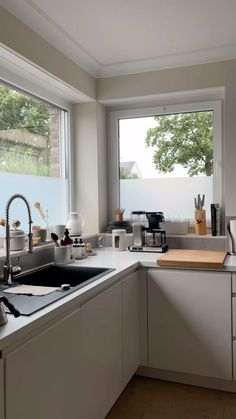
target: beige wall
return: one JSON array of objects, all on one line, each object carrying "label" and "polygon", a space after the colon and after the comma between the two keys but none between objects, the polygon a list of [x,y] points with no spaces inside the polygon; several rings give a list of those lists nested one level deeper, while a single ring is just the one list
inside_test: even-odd
[{"label": "beige wall", "polygon": [[236,214],[236,60],[230,61],[198,65],[174,69],[162,70],[153,72],[100,79],[97,82],[97,100],[106,103],[120,103],[125,100],[137,97],[141,101],[150,96],[176,92],[185,92],[200,89],[213,88],[222,86],[225,87],[225,97],[223,109],[223,158],[222,162],[223,172],[223,197],[225,204],[226,215],[231,216]]},{"label": "beige wall", "polygon": [[68,84],[82,93],[94,99],[96,96],[96,79],[52,46],[12,15],[4,9],[0,7],[0,43],[48,72],[57,78]]},{"label": "beige wall", "polygon": [[236,60],[231,61],[215,63],[163,70],[123,76],[98,79],[97,82],[97,100],[102,102],[135,97],[142,97],[161,94],[208,88],[224,85],[230,81],[233,73],[235,74]]},{"label": "beige wall", "polygon": [[107,165],[106,156],[107,154],[106,131],[105,109],[103,105],[95,103],[90,103],[86,104],[74,105],[74,123],[75,141],[74,145],[75,159],[75,182],[76,208],[84,216],[85,224],[83,230],[84,233],[92,233],[104,231],[107,223]]}]

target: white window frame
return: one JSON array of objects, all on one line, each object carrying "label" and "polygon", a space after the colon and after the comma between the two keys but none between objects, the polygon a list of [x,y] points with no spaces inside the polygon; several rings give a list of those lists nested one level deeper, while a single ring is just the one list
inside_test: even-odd
[{"label": "white window frame", "polygon": [[19,91],[27,95],[27,94],[45,102],[67,112],[67,118],[65,118],[65,113],[61,113],[60,122],[60,126],[61,134],[63,129],[65,129],[66,140],[66,144],[60,144],[60,156],[64,158],[61,159],[62,165],[61,170],[62,176],[68,180],[68,185],[67,194],[68,198],[67,207],[67,213],[73,210],[75,205],[75,189],[73,172],[74,168],[73,155],[73,146],[71,133],[72,131],[72,105],[66,100],[63,97],[55,95],[55,93],[50,91],[50,84],[48,84],[48,90],[43,87],[32,82],[9,71],[6,76],[6,70],[0,66],[0,83],[4,84],[8,87]]},{"label": "white window frame", "polygon": [[208,111],[212,110],[214,115],[213,120],[214,144],[213,157],[213,199],[216,204],[218,202],[224,213],[223,204],[222,166],[222,100],[212,100],[214,101],[195,102],[188,103],[133,109],[116,110],[110,112],[109,145],[108,151],[109,155],[108,174],[109,172],[109,191],[108,198],[109,202],[108,209],[109,219],[113,219],[115,208],[120,208],[120,190],[119,167],[119,162],[120,158],[119,153],[119,120],[135,117],[143,117],[178,113],[204,111]]}]

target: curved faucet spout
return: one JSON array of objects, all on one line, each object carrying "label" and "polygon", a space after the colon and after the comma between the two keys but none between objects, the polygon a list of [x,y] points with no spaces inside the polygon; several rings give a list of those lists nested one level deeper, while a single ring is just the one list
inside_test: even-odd
[{"label": "curved faucet spout", "polygon": [[12,265],[11,267],[10,246],[10,233],[9,216],[9,212],[11,204],[16,198],[18,198],[22,199],[25,203],[27,208],[28,214],[29,231],[28,234],[28,250],[31,254],[33,251],[33,247],[32,234],[31,227],[32,223],[31,212],[30,206],[28,201],[25,197],[24,195],[18,193],[13,195],[8,199],[5,210],[6,214],[6,238],[5,236],[6,242],[6,257],[4,267],[4,281],[8,283],[9,285],[12,284],[12,275],[14,270]]}]

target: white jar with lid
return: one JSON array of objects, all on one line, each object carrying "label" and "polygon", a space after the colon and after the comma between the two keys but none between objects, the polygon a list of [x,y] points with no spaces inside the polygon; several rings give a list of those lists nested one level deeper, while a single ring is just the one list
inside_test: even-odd
[{"label": "white jar with lid", "polygon": [[121,251],[125,251],[126,249],[126,230],[124,229],[114,229],[116,230],[112,230],[112,245],[113,249]]},{"label": "white jar with lid", "polygon": [[[10,250],[12,251],[16,251],[23,250],[26,246],[26,236],[27,236],[23,230],[10,230]],[[4,247],[6,247],[6,239],[4,242]]]},{"label": "white jar with lid", "polygon": [[78,236],[82,235],[82,228],[84,224],[84,221],[82,216],[76,212],[71,212],[69,215],[68,222],[67,220],[66,227],[69,231],[70,229],[70,236]]}]

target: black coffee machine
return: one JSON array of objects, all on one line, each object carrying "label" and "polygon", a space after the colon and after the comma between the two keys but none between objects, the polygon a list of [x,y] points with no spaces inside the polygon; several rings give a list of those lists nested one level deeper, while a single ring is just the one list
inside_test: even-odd
[{"label": "black coffee machine", "polygon": [[[166,233],[159,224],[164,221],[164,217],[163,212],[155,212],[133,211],[131,215],[139,215],[139,219],[140,221],[140,213],[142,216],[142,220],[141,222],[136,219],[133,223],[133,231],[134,245],[130,247],[130,251],[135,251],[158,252],[160,253],[168,251],[168,247],[166,243]],[[144,214],[145,216],[145,222],[144,219]]]},{"label": "black coffee machine", "polygon": [[145,242],[146,246],[151,247],[160,247],[164,245],[166,245],[166,231],[161,229],[160,222],[164,222],[164,217],[163,212],[146,212],[146,216],[148,220],[149,225],[145,232]]}]

